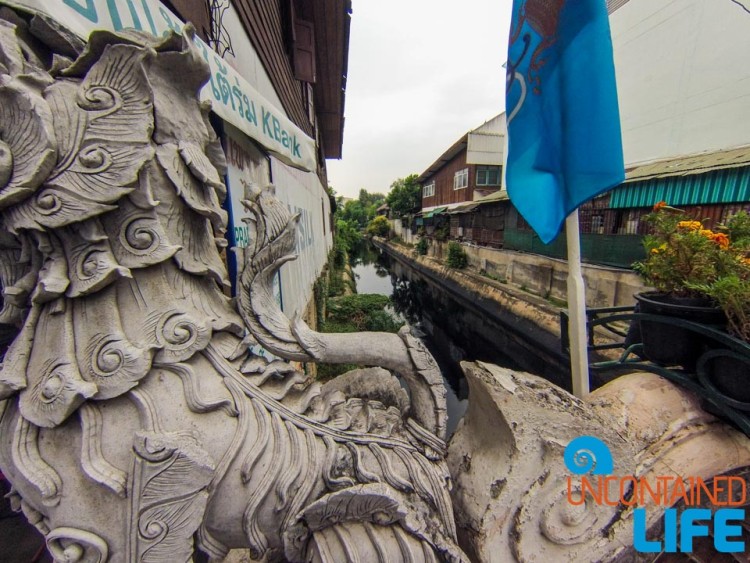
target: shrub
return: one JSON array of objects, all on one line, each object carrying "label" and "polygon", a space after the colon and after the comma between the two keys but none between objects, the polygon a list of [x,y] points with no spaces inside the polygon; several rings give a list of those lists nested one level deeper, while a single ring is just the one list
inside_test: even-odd
[{"label": "shrub", "polygon": [[426,255],[429,247],[429,241],[426,237],[421,237],[415,246],[416,251],[418,255],[422,255],[422,256]]},{"label": "shrub", "polygon": [[434,235],[435,239],[439,241],[444,241],[448,239],[450,234],[450,223],[444,223],[435,228]]},{"label": "shrub", "polygon": [[374,218],[368,225],[366,230],[367,234],[374,236],[385,237],[389,234],[390,230],[390,223],[387,217],[381,215]]},{"label": "shrub", "polygon": [[466,267],[468,263],[468,257],[466,253],[458,242],[452,241],[448,245],[448,251],[446,263],[449,267],[457,269],[462,269]]},{"label": "shrub", "polygon": [[397,332],[403,323],[399,322],[392,317],[385,309],[390,303],[390,298],[386,296],[377,294],[355,294],[330,300],[328,306],[328,319],[326,320],[324,332],[345,332],[368,331]]}]

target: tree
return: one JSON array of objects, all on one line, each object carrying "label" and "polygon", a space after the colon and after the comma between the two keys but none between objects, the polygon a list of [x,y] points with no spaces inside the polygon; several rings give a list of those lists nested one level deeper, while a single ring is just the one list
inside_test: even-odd
[{"label": "tree", "polygon": [[417,209],[421,207],[421,186],[417,183],[418,174],[412,174],[404,178],[398,179],[391,184],[391,189],[386,197],[386,201],[390,208],[392,213],[397,216],[403,216],[412,213]]},{"label": "tree", "polygon": [[358,199],[347,201],[344,205],[341,214],[341,218],[350,223],[357,225],[359,229],[364,229],[367,225],[376,215],[377,208],[385,202],[385,195],[377,193],[370,193],[361,188]]},{"label": "tree", "polygon": [[389,234],[390,230],[390,224],[388,220],[385,216],[377,216],[368,224],[367,229],[367,233],[371,235],[381,237],[385,237]]}]

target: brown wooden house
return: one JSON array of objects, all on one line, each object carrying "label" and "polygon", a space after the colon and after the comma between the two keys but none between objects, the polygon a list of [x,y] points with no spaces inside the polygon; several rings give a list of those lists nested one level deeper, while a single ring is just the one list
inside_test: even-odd
[{"label": "brown wooden house", "polygon": [[430,166],[419,176],[418,181],[422,187],[422,212],[424,217],[428,218],[465,203],[474,201],[497,191],[501,188],[505,129],[505,114],[500,114],[464,135],[449,148]]}]

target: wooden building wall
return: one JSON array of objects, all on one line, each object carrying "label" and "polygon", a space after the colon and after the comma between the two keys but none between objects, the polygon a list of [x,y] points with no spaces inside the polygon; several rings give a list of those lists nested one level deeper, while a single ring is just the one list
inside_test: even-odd
[{"label": "wooden building wall", "polygon": [[291,120],[307,134],[314,138],[313,125],[310,121],[307,110],[306,97],[307,89],[306,84],[295,79],[294,69],[288,53],[288,39],[290,32],[290,18],[294,16],[288,6],[292,4],[275,0],[233,0],[244,27],[281,101]]},{"label": "wooden building wall", "polygon": [[466,151],[462,151],[451,160],[444,165],[440,170],[428,179],[425,184],[435,180],[435,196],[422,199],[422,208],[467,202],[472,201],[473,193],[473,187],[475,183],[475,171],[472,170],[473,166],[469,165],[468,187],[457,190],[453,190],[455,173],[467,167],[466,160]]}]

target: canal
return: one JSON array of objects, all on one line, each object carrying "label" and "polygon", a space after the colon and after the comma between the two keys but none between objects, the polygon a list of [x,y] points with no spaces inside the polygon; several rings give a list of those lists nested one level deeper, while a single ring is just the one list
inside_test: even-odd
[{"label": "canal", "polygon": [[358,293],[375,293],[391,297],[393,302],[393,313],[418,329],[425,344],[435,358],[442,372],[446,384],[448,409],[448,433],[452,434],[468,406],[468,386],[460,367],[460,361],[484,361],[515,369],[522,369],[503,352],[502,344],[493,337],[494,327],[486,327],[486,320],[468,310],[440,288],[430,283],[417,272],[366,242],[351,257]]}]

